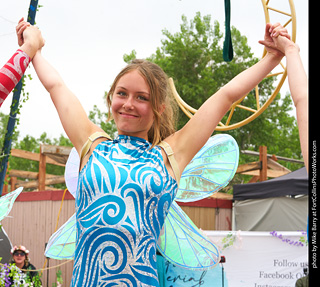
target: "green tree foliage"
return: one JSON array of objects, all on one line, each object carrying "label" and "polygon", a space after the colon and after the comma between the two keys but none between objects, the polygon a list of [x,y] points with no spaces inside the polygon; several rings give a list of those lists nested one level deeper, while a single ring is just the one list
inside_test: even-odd
[{"label": "green tree foliage", "polygon": [[[39,153],[41,144],[64,146],[72,146],[70,140],[62,135],[58,138],[54,138],[52,139],[48,137],[47,133],[43,132],[38,139],[27,134],[22,140],[18,140],[19,133],[16,128],[13,135],[13,143],[12,148],[37,153]],[[89,119],[96,124],[106,131],[109,135],[114,136],[116,131],[115,123],[111,122],[107,122],[107,113],[101,112],[95,105],[93,110],[89,112]],[[15,169],[25,171],[39,172],[39,162],[10,156],[9,161],[9,169]],[[0,127],[0,146],[2,146],[7,126],[8,116],[0,113],[1,122]],[[47,174],[60,175],[64,175],[64,167],[54,165],[50,164],[47,164],[46,169]],[[57,184],[53,187],[63,189],[65,188],[65,184]]]},{"label": "green tree foliage", "polygon": [[[232,36],[234,51],[234,59],[230,62],[224,62],[223,57],[223,35],[221,32],[219,23],[215,21],[213,27],[211,24],[211,17],[207,16],[201,17],[201,13],[197,13],[195,17],[189,23],[186,17],[182,15],[182,23],[179,32],[172,34],[167,30],[162,30],[165,37],[162,41],[162,46],[156,50],[155,54],[151,55],[148,59],[160,65],[168,75],[174,79],[177,90],[179,94],[188,104],[197,109],[209,97],[239,73],[256,63],[258,59],[254,58],[250,48],[247,43],[247,38],[240,33],[236,28],[232,27]],[[262,100],[268,96],[272,90],[272,79],[265,80],[260,90]],[[248,117],[248,111],[240,110],[233,118],[233,122],[237,122],[241,119]],[[255,98],[253,94],[245,100],[245,104],[249,106],[255,107]],[[135,58],[137,52],[133,51],[129,54],[124,56],[124,60],[127,62]],[[180,113],[179,126],[180,129],[188,119],[183,113]]]},{"label": "green tree foliage", "polygon": [[[245,37],[235,27],[231,28],[234,57],[231,62],[223,62],[223,35],[217,21],[212,25],[210,15],[202,17],[198,12],[190,21],[182,15],[182,23],[180,27],[180,31],[173,34],[164,28],[163,32],[164,38],[161,42],[162,44],[148,60],[155,62],[164,69],[168,76],[173,78],[178,93],[186,103],[197,109],[209,97],[239,73],[255,64],[258,60],[253,55]],[[258,151],[260,145],[266,145],[269,153],[286,157],[300,159],[301,155],[296,119],[288,113],[293,109],[290,93],[283,97],[279,93],[277,98],[272,102],[265,112],[252,122],[242,127],[226,132],[232,135],[237,141],[241,150],[247,149]],[[263,104],[266,99],[275,89],[274,78],[267,78],[259,86],[260,99]],[[230,124],[239,122],[253,113],[243,110],[237,109]],[[253,90],[243,102],[246,106],[257,108]],[[241,155],[239,164],[259,160],[255,157]],[[180,111],[178,127],[182,127],[189,119]],[[126,62],[130,61],[136,57],[137,52],[133,51],[123,57]],[[301,165],[280,162],[292,170],[299,169]],[[262,31],[261,38],[264,36]]]},{"label": "green tree foliage", "polygon": [[[202,17],[198,12],[195,17],[189,23],[185,16],[182,16],[182,23],[180,27],[180,32],[172,34],[167,30],[162,30],[165,38],[162,42],[162,47],[156,49],[156,53],[152,55],[149,59],[161,66],[168,75],[174,79],[177,91],[184,101],[193,107],[198,109],[204,101],[239,73],[257,62],[257,58],[252,58],[252,54],[248,46],[246,37],[242,36],[234,27],[232,31],[234,50],[234,61],[226,63],[223,59],[223,35],[221,32],[219,23],[215,21],[213,27],[211,24],[211,16],[206,16]],[[184,114],[181,113],[178,126],[182,127],[188,119]]]},{"label": "green tree foliage", "polygon": [[[13,136],[13,141],[12,148],[37,153],[39,153],[41,144],[64,146],[72,146],[70,140],[62,135],[58,138],[49,139],[48,134],[44,132],[37,138],[27,135],[20,140],[18,139],[19,135],[19,131],[15,128]],[[101,112],[95,105],[93,110],[89,112],[89,119],[100,127],[113,137],[114,137],[117,130],[113,121],[107,123],[107,113]],[[9,161],[9,169],[15,169],[25,171],[39,172],[39,162],[10,156]],[[1,121],[0,128],[0,148],[2,148],[7,127],[8,116],[0,112],[0,117]],[[47,174],[60,175],[64,175],[64,167],[54,165],[50,164],[47,164],[46,169]],[[53,187],[65,189],[65,184],[57,184]]]},{"label": "green tree foliage", "polygon": [[[27,135],[20,140],[15,142],[13,146],[14,149],[18,149],[38,153],[40,152],[40,145],[43,144],[63,146],[72,146],[70,140],[62,135],[58,138],[52,139],[48,138],[47,134],[44,132],[37,138]],[[25,171],[39,172],[39,162],[10,156],[9,161],[9,169],[13,169]],[[50,164],[46,164],[46,173],[56,175],[64,175],[64,167]],[[63,189],[65,188],[65,184],[57,184],[53,187]],[[24,180],[23,178],[19,180]]]},{"label": "green tree foliage", "polygon": [[[115,125],[114,121],[107,121],[108,117],[108,114],[104,112],[100,111],[96,105],[94,105],[93,110],[89,112],[89,119],[95,124],[99,126],[108,134],[109,134],[113,139],[117,131],[116,125]],[[105,95],[106,97],[106,92]]]},{"label": "green tree foliage", "polygon": [[[6,115],[1,112],[0,113],[0,149],[2,150],[3,145],[7,128],[8,121],[9,117],[9,115]],[[19,133],[16,129],[15,129],[12,136],[12,141],[14,142],[18,139]]]}]

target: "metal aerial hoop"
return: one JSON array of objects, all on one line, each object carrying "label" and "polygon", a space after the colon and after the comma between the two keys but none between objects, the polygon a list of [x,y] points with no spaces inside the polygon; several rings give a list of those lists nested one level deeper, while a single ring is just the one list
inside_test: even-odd
[{"label": "metal aerial hoop", "polygon": [[[277,85],[272,93],[264,103],[260,103],[259,86],[255,86],[255,95],[256,107],[249,107],[242,104],[243,101],[248,95],[235,102],[230,109],[227,114],[227,118],[225,122],[226,123],[220,122],[216,129],[218,131],[223,131],[230,130],[238,128],[247,124],[258,117],[259,115],[263,113],[278,94],[286,78],[287,74],[286,66],[281,62],[276,68],[281,70],[270,74],[265,78],[274,77],[281,77]],[[289,4],[289,11],[283,11],[274,7],[280,2],[276,0],[273,2],[273,6],[270,5],[271,0],[261,0],[265,16],[265,22],[268,23],[272,22],[271,15],[279,15],[284,16],[286,22],[281,23],[284,27],[288,27],[288,25],[291,25],[291,38],[294,43],[296,40],[296,15],[293,0],[288,0]],[[189,105],[180,97],[175,88],[173,79],[171,78],[169,82],[175,98],[179,106],[184,113],[190,118],[198,111]],[[246,118],[236,123],[231,124],[231,120],[237,109],[242,109],[250,112],[251,114]],[[264,48],[262,59],[266,54],[266,49]]]}]

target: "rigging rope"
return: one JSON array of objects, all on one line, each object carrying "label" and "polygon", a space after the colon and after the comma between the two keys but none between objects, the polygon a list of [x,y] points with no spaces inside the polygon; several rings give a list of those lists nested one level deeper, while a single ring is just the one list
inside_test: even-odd
[{"label": "rigging rope", "polygon": [[[53,233],[57,232],[58,226],[60,215],[62,208],[66,192],[68,190],[67,187],[64,191],[61,202],[60,207],[57,218],[55,229]],[[68,260],[70,261],[65,262],[62,264],[57,265],[52,267],[49,267],[45,268],[46,263],[47,265],[48,258],[45,259],[45,260],[42,268],[36,271],[41,271],[41,272],[45,270],[53,269],[53,267],[57,267],[62,265],[68,262],[74,260],[72,259]]]},{"label": "rigging rope", "polygon": [[232,60],[233,58],[233,49],[232,42],[230,25],[230,21],[231,7],[230,0],[225,0],[225,39],[223,47],[223,57],[224,61],[228,62]]}]

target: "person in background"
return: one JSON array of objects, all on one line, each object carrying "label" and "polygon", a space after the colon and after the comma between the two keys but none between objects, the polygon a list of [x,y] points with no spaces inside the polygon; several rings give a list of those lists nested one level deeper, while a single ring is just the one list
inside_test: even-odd
[{"label": "person in background", "polygon": [[295,284],[295,287],[309,287],[309,278],[308,269],[306,268],[304,268],[304,274],[305,276],[298,279]]},{"label": "person in background", "polygon": [[[19,246],[15,246],[11,249],[12,259],[11,263],[13,263],[21,270],[21,274],[19,280],[19,284],[33,283],[33,286],[38,287],[36,286],[41,286],[41,281],[38,272],[33,270],[36,270],[35,265],[31,264],[28,256],[29,254],[29,250],[27,250],[25,246],[21,245],[17,245]],[[16,282],[10,282],[13,284]],[[24,286],[26,285],[21,285]]]}]

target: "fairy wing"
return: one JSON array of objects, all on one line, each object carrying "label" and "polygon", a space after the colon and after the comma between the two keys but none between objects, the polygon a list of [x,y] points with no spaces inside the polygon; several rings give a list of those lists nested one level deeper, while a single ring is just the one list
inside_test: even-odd
[{"label": "fairy wing", "polygon": [[66,223],[59,228],[50,238],[46,247],[45,256],[51,258],[60,260],[67,259],[73,259],[75,250],[76,232],[76,214],[73,214]]},{"label": "fairy wing", "polygon": [[70,153],[66,164],[65,171],[65,179],[66,185],[70,193],[75,197],[76,197],[76,193],[78,180],[80,163],[80,158],[75,148],[73,146]]},{"label": "fairy wing", "polygon": [[19,188],[1,197],[0,198],[0,222],[8,215],[11,210],[14,203],[14,202],[21,192],[22,192],[23,188],[24,187],[19,187]]},{"label": "fairy wing", "polygon": [[[239,149],[237,143],[230,135],[224,134],[219,134],[210,138],[201,150],[195,156],[182,173],[177,194],[175,199],[178,201],[190,202],[202,199],[221,189],[226,186],[233,177],[237,169],[239,158]],[[197,270],[206,270],[214,267],[220,262],[220,254],[218,249],[195,225],[192,221],[175,202],[173,202],[168,213],[165,223],[158,241],[158,248],[165,258],[170,261],[175,265],[185,268]]]},{"label": "fairy wing", "polygon": [[[66,223],[59,228],[50,238],[47,245],[45,252],[46,257],[62,260],[65,259],[72,259],[74,255],[75,250],[76,228],[76,214],[73,214]],[[65,169],[65,179],[66,185],[70,193],[75,197],[76,195],[77,186],[79,173],[80,159],[78,154],[75,148],[72,148],[67,161]]]},{"label": "fairy wing", "polygon": [[217,247],[204,235],[200,231],[178,205],[176,202],[173,202],[170,208],[167,216],[157,244],[159,250],[165,258],[177,266],[197,270],[206,270],[214,267],[220,262],[220,254]]},{"label": "fairy wing", "polygon": [[186,202],[195,201],[205,198],[225,187],[233,177],[237,169],[239,158],[239,148],[234,138],[226,134],[219,134],[209,138],[207,142],[191,161],[183,171],[179,184],[179,188],[176,197],[175,196],[176,201]]}]

